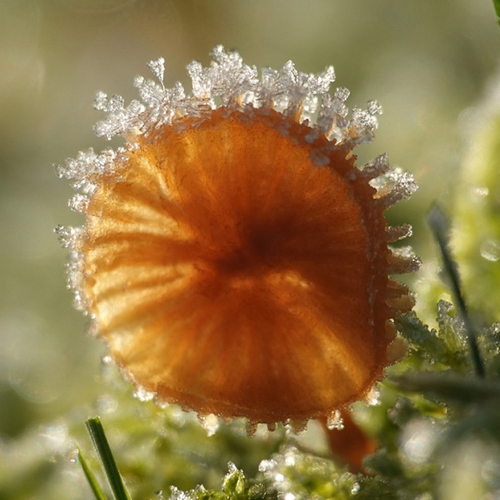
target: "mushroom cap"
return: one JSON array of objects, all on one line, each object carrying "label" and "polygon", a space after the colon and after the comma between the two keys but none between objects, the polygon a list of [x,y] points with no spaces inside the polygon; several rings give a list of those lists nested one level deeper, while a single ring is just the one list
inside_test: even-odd
[{"label": "mushroom cap", "polygon": [[[413,303],[406,287],[388,276],[414,270],[419,263],[408,251],[392,251],[386,244],[409,235],[409,226],[387,227],[383,212],[391,205],[410,194],[417,188],[410,175],[389,166],[386,154],[358,168],[353,148],[372,139],[381,107],[372,101],[365,112],[354,107],[350,118],[344,103],[349,91],[340,87],[332,97],[327,91],[335,75],[331,67],[318,75],[299,73],[290,61],[280,71],[264,69],[259,79],[255,68],[244,65],[237,53],[226,53],[220,45],[213,50],[215,61],[208,69],[192,62],[188,67],[193,85],[192,95],[186,96],[180,84],[166,90],[163,84],[164,61],[160,59],[149,64],[159,83],[135,78],[142,101],[133,101],[125,108],[123,98],[98,93],[95,106],[108,116],[96,125],[97,135],[125,137],[125,147],[96,154],[90,149],[58,167],[59,176],[71,179],[79,192],[69,205],[87,214],[84,228],[57,228],[62,244],[70,249],[69,283],[75,294],[77,307],[92,315],[93,331],[107,343],[110,356],[141,392],[152,393],[160,403],[177,403],[202,415],[211,413],[228,418],[247,417],[250,424],[292,421],[298,425],[308,419],[336,415],[339,409],[364,397],[399,353],[392,321],[397,312],[411,309]],[[317,108],[315,123],[309,122]]]},{"label": "mushroom cap", "polygon": [[[387,232],[382,205],[373,200],[376,191],[354,166],[354,157],[346,158],[347,152],[321,136],[311,141],[311,128],[276,111],[248,108],[245,112],[219,108],[203,120],[186,117],[175,127],[167,124],[148,137],[137,137],[138,145],[112,174],[102,177],[89,202],[83,246],[85,283],[84,291],[100,332],[118,365],[142,388],[155,394],[162,401],[179,403],[182,407],[229,417],[245,416],[253,421],[270,423],[290,419],[301,420],[325,415],[362,397],[381,376],[388,361],[387,349],[394,336],[386,324],[393,312],[385,302],[389,294]],[[318,168],[312,159],[319,150],[328,158],[328,166]]]}]

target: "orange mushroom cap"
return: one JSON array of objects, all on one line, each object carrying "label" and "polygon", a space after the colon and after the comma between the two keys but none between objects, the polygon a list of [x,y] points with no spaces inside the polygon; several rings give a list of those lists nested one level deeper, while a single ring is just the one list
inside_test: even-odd
[{"label": "orange mushroom cap", "polygon": [[[97,105],[109,114],[97,127],[99,135],[123,134],[127,145],[116,152],[83,153],[60,168],[61,175],[72,179],[81,192],[71,204],[87,214],[84,228],[58,228],[64,244],[72,249],[69,277],[80,307],[92,316],[95,332],[107,342],[110,355],[139,389],[155,394],[160,402],[177,403],[200,414],[212,413],[225,417],[246,417],[252,422],[301,421],[328,415],[365,396],[393,360],[390,351],[395,335],[391,320],[398,311],[411,309],[412,301],[406,288],[388,275],[414,270],[418,262],[413,256],[388,249],[387,242],[407,235],[408,227],[388,229],[382,212],[397,200],[409,195],[416,188],[410,176],[390,168],[385,155],[358,169],[352,150],[358,144],[372,139],[379,107],[371,102],[368,111],[353,110],[352,118],[347,120],[346,89],[339,89],[333,98],[326,92],[334,77],[332,68],[317,76],[298,73],[290,62],[280,71],[264,70],[259,80],[255,69],[244,65],[239,55],[215,48],[216,62],[206,69],[194,62],[189,66],[194,95],[186,97],[180,84],[170,91],[162,87],[163,60],[149,63],[160,83],[136,80],[142,99],[124,107],[122,99],[98,94]],[[311,126],[307,115],[313,114],[318,95],[322,100],[316,124]]]}]

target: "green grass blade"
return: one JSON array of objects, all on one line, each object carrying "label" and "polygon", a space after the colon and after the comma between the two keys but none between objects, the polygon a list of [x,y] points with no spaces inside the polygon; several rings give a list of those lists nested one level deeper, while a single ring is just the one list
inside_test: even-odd
[{"label": "green grass blade", "polygon": [[442,256],[444,267],[450,279],[451,291],[454,298],[455,305],[464,322],[465,328],[467,332],[467,338],[476,373],[481,378],[485,378],[485,369],[479,349],[477,341],[477,329],[470,318],[461,290],[460,280],[457,263],[453,259],[449,247],[449,239],[450,227],[447,215],[438,205],[434,205],[428,216],[428,223],[438,243]]},{"label": "green grass blade", "polygon": [[96,477],[90,469],[80,449],[78,449],[78,460],[82,468],[86,478],[94,495],[97,500],[107,500],[105,495],[97,481]]},{"label": "green grass blade", "polygon": [[86,426],[93,443],[95,449],[97,453],[111,489],[115,500],[132,500],[124,484],[121,476],[119,472],[99,417],[87,419]]},{"label": "green grass blade", "polygon": [[495,8],[497,19],[498,24],[500,25],[500,0],[493,0],[493,3]]}]

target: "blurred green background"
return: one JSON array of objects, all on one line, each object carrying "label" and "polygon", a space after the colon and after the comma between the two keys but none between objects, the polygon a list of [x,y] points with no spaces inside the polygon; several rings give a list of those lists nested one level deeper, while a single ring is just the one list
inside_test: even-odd
[{"label": "blurred green background", "polygon": [[86,319],[72,308],[72,296],[66,288],[64,267],[66,256],[52,231],[57,224],[81,224],[83,218],[66,207],[73,190],[54,174],[53,164],[92,146],[98,151],[110,144],[93,136],[92,126],[101,116],[92,105],[96,90],[121,94],[128,100],[136,97],[132,83],[135,74],[150,75],[145,63],[162,55],[166,60],[166,86],[179,80],[187,85],[186,65],[195,58],[207,65],[210,51],[217,43],[239,51],[246,63],[279,68],[291,58],[300,71],[316,72],[333,63],[339,84],[352,90],[348,105],[364,107],[368,99],[376,99],[385,107],[376,141],[358,150],[361,162],[387,151],[393,163],[413,173],[421,189],[389,215],[393,221],[411,221],[415,229],[411,243],[425,261],[432,259],[433,245],[423,222],[428,207],[434,199],[447,199],[457,181],[471,123],[469,109],[478,103],[497,74],[500,51],[500,34],[490,0],[210,0],[0,0],[0,451],[30,433],[45,432],[51,422],[92,402],[103,390],[99,377],[103,346],[86,335]]}]

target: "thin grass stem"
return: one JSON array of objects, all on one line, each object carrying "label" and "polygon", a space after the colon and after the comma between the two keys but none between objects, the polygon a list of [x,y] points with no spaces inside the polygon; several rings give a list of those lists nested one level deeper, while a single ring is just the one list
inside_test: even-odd
[{"label": "thin grass stem", "polygon": [[101,488],[95,476],[89,467],[80,449],[78,449],[78,460],[81,466],[85,476],[96,499],[97,500],[108,500]]},{"label": "thin grass stem", "polygon": [[449,222],[446,214],[438,205],[434,205],[429,214],[428,219],[428,223],[439,245],[443,260],[444,267],[450,279],[451,289],[452,295],[460,316],[464,322],[470,351],[475,370],[477,377],[485,378],[485,370],[477,342],[477,331],[468,313],[467,307],[461,291],[460,279],[457,264],[453,259],[449,247]]},{"label": "thin grass stem", "polygon": [[493,2],[496,14],[497,19],[497,23],[499,24],[500,27],[500,0],[493,0]]},{"label": "thin grass stem", "polygon": [[126,488],[118,469],[108,442],[101,422],[99,417],[89,418],[86,422],[86,427],[98,456],[111,489],[115,500],[131,500],[131,497]]}]

